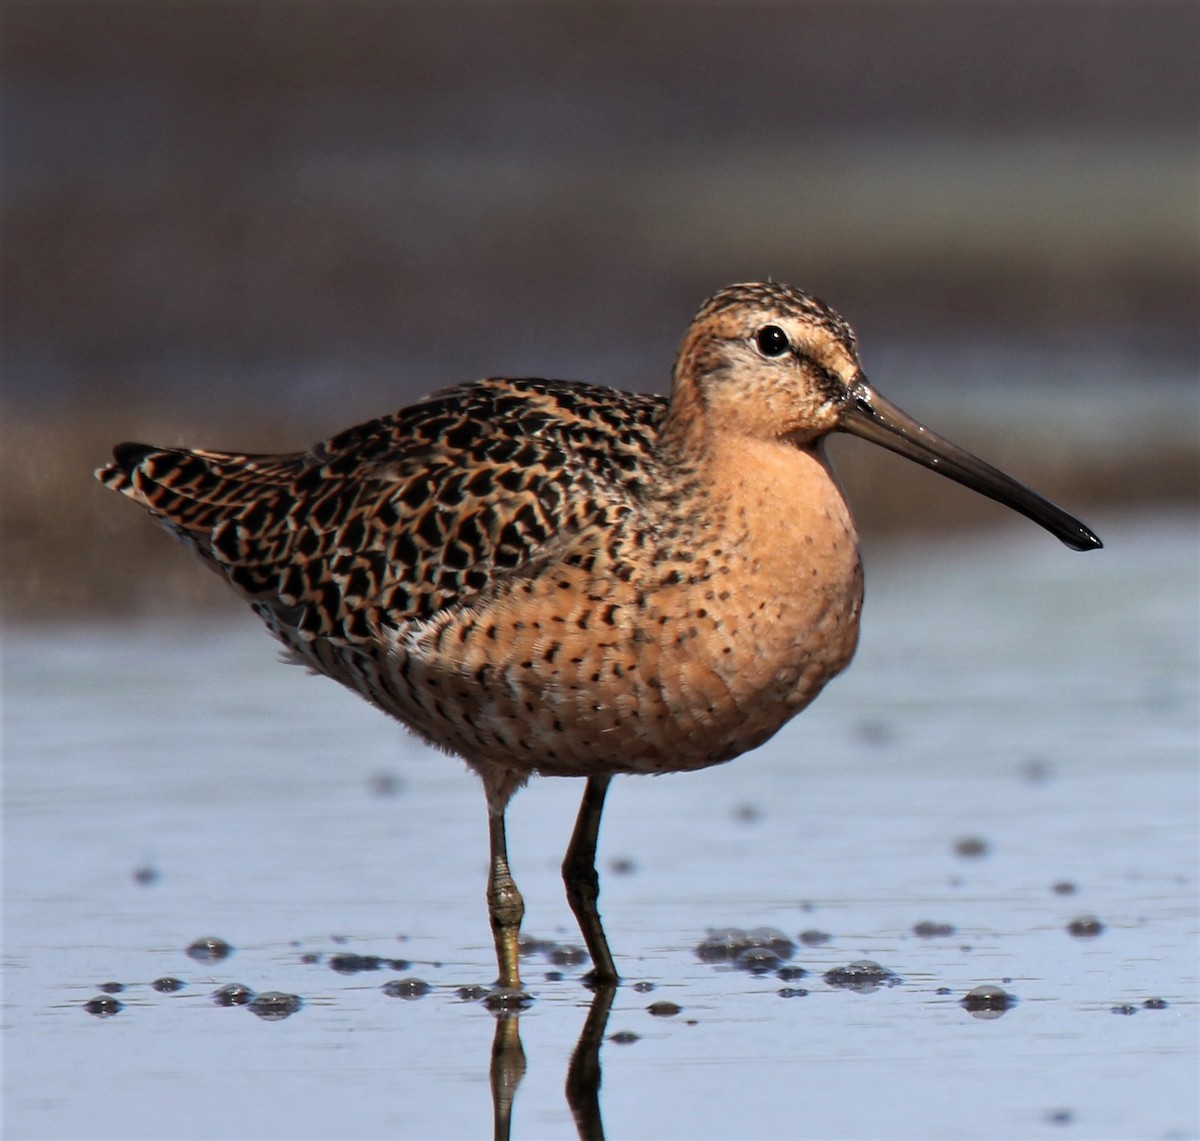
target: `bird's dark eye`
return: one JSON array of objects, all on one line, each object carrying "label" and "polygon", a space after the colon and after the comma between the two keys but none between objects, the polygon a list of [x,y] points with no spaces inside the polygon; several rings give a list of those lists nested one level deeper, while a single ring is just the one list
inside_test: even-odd
[{"label": "bird's dark eye", "polygon": [[781,356],[790,350],[790,345],[787,335],[778,325],[766,325],[759,329],[755,336],[755,341],[759,350],[764,356],[773,358]]}]

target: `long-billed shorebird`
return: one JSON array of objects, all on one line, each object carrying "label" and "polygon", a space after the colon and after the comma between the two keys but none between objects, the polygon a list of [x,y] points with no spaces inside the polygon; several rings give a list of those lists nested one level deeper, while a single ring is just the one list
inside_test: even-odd
[{"label": "long-billed shorebird", "polygon": [[689,771],[725,762],[766,741],[850,662],[858,637],[862,582],[855,525],[823,451],[827,434],[841,430],[871,440],[1021,512],[1078,551],[1102,546],[1083,523],[994,468],[934,434],[880,396],[864,377],[850,325],[821,301],[783,284],[756,283],[727,287],[704,303],[681,342],[669,399],[580,384],[536,379],[491,379],[459,385],[293,455],[257,455],[121,444],[97,478],[135,501],[229,582],[298,662],[354,690],[434,745],[463,757],[483,781],[489,814],[490,862],[487,896],[502,988],[519,989],[518,934],[525,906],[508,867],[504,822],[507,803],[532,774],[584,777],[588,783],[562,869],[567,896],[587,944],[597,984],[619,979],[597,909],[596,843],[604,799],[613,774]]}]

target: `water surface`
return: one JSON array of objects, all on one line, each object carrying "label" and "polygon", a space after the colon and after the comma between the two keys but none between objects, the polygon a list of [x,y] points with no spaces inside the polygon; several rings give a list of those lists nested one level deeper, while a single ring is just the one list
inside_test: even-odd
[{"label": "water surface", "polygon": [[[623,975],[600,1045],[598,1110],[610,1138],[857,1138],[1192,1137],[1197,1135],[1197,527],[1190,516],[1095,521],[1107,550],[1079,556],[1020,523],[989,540],[948,539],[879,551],[869,562],[863,643],[856,663],[813,707],[757,752],[704,774],[614,781],[601,835],[602,913]],[[24,1138],[475,1138],[491,1133],[494,1016],[456,989],[495,978],[484,900],[486,817],[477,780],[457,761],[428,750],[338,686],[274,664],[274,645],[248,614],[202,622],[11,629],[5,635],[5,1130]],[[537,1002],[519,1018],[526,1067],[515,1096],[512,1136],[537,1139],[575,1134],[563,1082],[592,998],[573,967],[532,956],[523,968]],[[557,875],[582,783],[542,779],[518,796],[509,815],[511,852],[531,935],[578,943]],[[694,950],[711,928],[775,926],[798,944],[789,963],[808,972],[790,980],[701,961]],[[301,1010],[277,1022],[213,1003],[212,991],[232,982],[301,996]],[[830,985],[823,972],[863,959],[878,961],[901,981],[864,994]],[[1000,986],[1018,1001],[999,1017],[975,1018],[958,1000],[982,983]],[[352,952],[411,964],[349,974],[332,969],[333,956]],[[105,982],[123,983],[120,1013],[102,1019],[84,1009]],[[184,949],[211,934],[234,945],[229,959],[198,963]],[[414,1001],[385,995],[384,982],[418,976],[433,989]],[[1095,917],[1099,934],[1071,935],[1070,923]],[[167,975],[187,984],[169,995],[149,985]],[[922,921],[954,928],[925,938],[913,932]],[[646,1009],[665,1000],[683,1009],[663,1018]],[[816,930],[831,938],[807,946],[797,936]]]}]

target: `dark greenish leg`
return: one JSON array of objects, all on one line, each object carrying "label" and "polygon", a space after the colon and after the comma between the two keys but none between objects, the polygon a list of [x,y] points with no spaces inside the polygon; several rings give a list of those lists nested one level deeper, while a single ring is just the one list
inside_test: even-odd
[{"label": "dark greenish leg", "polygon": [[612,777],[602,776],[588,778],[573,834],[562,867],[562,871],[568,902],[578,922],[593,964],[589,977],[597,984],[615,985],[619,980],[597,908],[599,886],[595,863],[598,832],[605,798]]},{"label": "dark greenish leg", "polygon": [[506,847],[504,811],[489,807],[490,868],[487,893],[489,912],[499,967],[498,986],[519,991],[520,985],[518,958],[519,929],[524,913],[524,903],[509,869]]}]

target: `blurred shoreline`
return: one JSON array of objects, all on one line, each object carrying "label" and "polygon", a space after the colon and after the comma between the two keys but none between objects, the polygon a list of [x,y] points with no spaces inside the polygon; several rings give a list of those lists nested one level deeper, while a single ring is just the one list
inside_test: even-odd
[{"label": "blurred shoreline", "polygon": [[[83,3],[8,3],[0,37],[0,369],[0,613],[8,621],[214,607],[224,588],[133,507],[104,492],[89,475],[122,439],[247,451],[295,450],[454,383],[486,375],[549,376],[665,393],[676,345],[702,298],[731,281],[776,278],[821,296],[856,328],[866,372],[883,393],[933,428],[1078,514],[1164,504],[1195,510],[1200,489],[1200,71],[1200,8],[1175,3],[1038,5],[902,4],[455,5],[453,20],[438,5],[323,2],[186,4],[117,0]],[[995,524],[1002,509],[860,442],[836,440],[832,451],[865,540]]]}]

